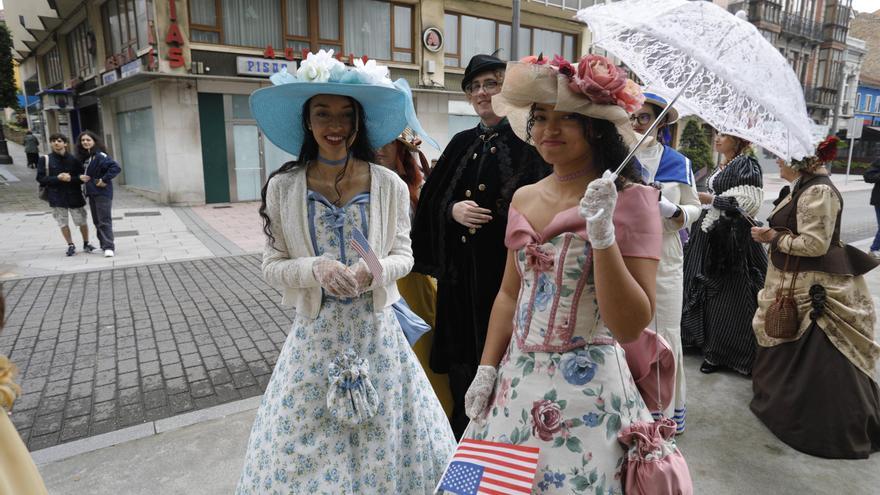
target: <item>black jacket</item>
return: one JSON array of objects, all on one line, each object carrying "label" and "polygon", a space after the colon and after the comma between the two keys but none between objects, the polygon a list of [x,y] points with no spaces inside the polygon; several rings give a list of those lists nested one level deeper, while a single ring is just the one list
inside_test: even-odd
[{"label": "black jacket", "polygon": [[[62,156],[53,152],[49,154],[49,170],[47,175],[45,160],[45,155],[40,157],[37,164],[37,173],[36,180],[42,185],[47,185],[49,205],[53,207],[74,208],[84,207],[86,203],[81,188],[82,183],[78,177],[84,173],[83,165],[79,160],[69,153]],[[71,175],[70,182],[64,182],[58,179],[58,175],[65,172]]]},{"label": "black jacket", "polygon": [[[112,181],[121,171],[121,166],[104,152],[98,152],[84,160],[84,165],[86,168],[86,174],[92,179],[85,186],[86,195],[90,197],[95,196],[107,196],[112,198],[113,194],[113,186]],[[106,185],[106,187],[97,187],[97,182],[100,178]]]},{"label": "black jacket", "polygon": [[871,163],[871,167],[865,172],[863,176],[863,180],[868,183],[874,184],[873,187],[870,199],[870,205],[875,206],[880,206],[880,158]]}]

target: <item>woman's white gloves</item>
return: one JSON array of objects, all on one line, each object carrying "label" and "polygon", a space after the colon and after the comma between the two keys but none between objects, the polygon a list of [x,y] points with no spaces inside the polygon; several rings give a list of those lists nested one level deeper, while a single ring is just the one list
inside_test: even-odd
[{"label": "woman's white gloves", "polygon": [[349,270],[353,275],[357,284],[357,294],[361,294],[367,291],[373,282],[373,275],[364,259],[361,259],[349,268]]},{"label": "woman's white gloves", "polygon": [[615,243],[615,234],[613,220],[613,214],[617,198],[617,191],[615,183],[616,177],[611,171],[606,170],[601,177],[590,182],[579,205],[579,214],[586,220],[588,236],[593,249],[606,249]]},{"label": "woman's white gloves", "polygon": [[663,218],[671,218],[675,214],[678,209],[677,205],[673,203],[661,194],[659,202],[659,207],[660,213]]},{"label": "woman's white gloves", "polygon": [[358,281],[352,271],[343,264],[330,258],[322,257],[313,263],[312,268],[314,276],[324,290],[335,297],[351,298],[358,296]]},{"label": "woman's white gloves", "polygon": [[465,411],[467,416],[472,420],[476,422],[481,422],[484,418],[484,413],[494,389],[497,373],[495,367],[486,365],[479,365],[476,375],[465,395]]}]

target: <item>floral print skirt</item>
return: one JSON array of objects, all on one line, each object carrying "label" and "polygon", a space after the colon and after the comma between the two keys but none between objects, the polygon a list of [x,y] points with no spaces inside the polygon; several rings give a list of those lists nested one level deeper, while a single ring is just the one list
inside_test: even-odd
[{"label": "floral print skirt", "polygon": [[617,432],[634,421],[654,421],[635,385],[626,362],[624,352],[618,345],[591,345],[563,353],[521,352],[514,341],[499,369],[494,396],[490,403],[486,424],[482,426],[472,425],[466,437],[541,448],[537,474],[532,492],[539,494],[569,494],[573,493],[622,494],[620,474],[625,452],[617,440]]},{"label": "floral print skirt", "polygon": [[[248,444],[244,467],[235,493],[241,494],[428,494],[433,491],[455,447],[455,441],[445,414],[390,308],[380,312],[372,312],[372,294],[368,293],[354,300],[342,301],[326,298],[317,320],[295,315],[291,331],[284,345],[256,416]],[[347,402],[357,404],[355,411],[346,411]]]}]

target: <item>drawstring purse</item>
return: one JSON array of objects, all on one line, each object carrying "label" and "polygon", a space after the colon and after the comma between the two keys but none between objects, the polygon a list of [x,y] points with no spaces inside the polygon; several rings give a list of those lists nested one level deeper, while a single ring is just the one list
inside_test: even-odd
[{"label": "drawstring purse", "polygon": [[786,289],[785,277],[789,272],[789,263],[790,257],[787,253],[782,274],[782,278],[773,303],[767,309],[765,313],[765,332],[770,338],[785,339],[792,338],[797,334],[800,324],[797,305],[794,296],[794,287],[798,275],[799,259],[795,263],[794,270],[791,274],[791,279]]},{"label": "drawstring purse", "polygon": [[[633,421],[618,432],[618,440],[625,450],[621,473],[621,479],[624,493],[635,495],[693,495],[693,484],[686,461],[675,444],[676,424],[672,419],[663,418],[655,421]],[[661,375],[660,357],[662,346],[661,337],[652,331],[645,336],[646,329],[636,342],[640,342],[640,354],[645,363],[653,363],[645,368],[652,371],[656,378],[656,397],[647,396],[646,399],[652,400],[656,399],[656,407],[662,412],[662,392],[670,393],[670,397],[667,402],[671,401],[671,387],[661,387]],[[618,353],[615,352],[625,398],[629,403],[627,382],[624,377]],[[627,355],[627,362],[631,369],[633,360]],[[642,375],[642,383],[653,381]],[[648,347],[654,347],[653,352],[647,352]],[[674,366],[671,380],[674,385]],[[646,346],[652,339],[654,346]],[[657,338],[651,339],[649,334],[653,334]],[[656,361],[647,358],[653,357]]]},{"label": "drawstring purse", "polygon": [[326,405],[331,417],[342,423],[352,426],[363,424],[376,414],[379,400],[377,393],[369,378],[369,364],[367,360],[359,357],[353,350],[349,349],[341,355],[335,358],[328,368],[329,389],[327,394]]}]

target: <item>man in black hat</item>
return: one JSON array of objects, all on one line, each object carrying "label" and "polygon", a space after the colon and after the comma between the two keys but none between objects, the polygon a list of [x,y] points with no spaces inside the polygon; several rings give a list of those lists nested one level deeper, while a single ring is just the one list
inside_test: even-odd
[{"label": "man in black hat", "polygon": [[479,54],[470,59],[461,86],[481,121],[477,127],[456,134],[449,143],[423,187],[411,232],[415,262],[414,271],[434,276],[438,281],[435,333],[429,366],[437,373],[448,373],[453,401],[452,428],[459,439],[469,421],[464,410],[464,396],[476,373],[485,340],[490,312],[501,283],[507,252],[504,243],[508,209],[514,191],[524,185],[533,183],[547,175],[551,169],[532,148],[516,137],[507,121],[494,113],[491,101],[501,90],[506,63],[494,56]]}]

